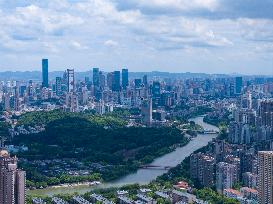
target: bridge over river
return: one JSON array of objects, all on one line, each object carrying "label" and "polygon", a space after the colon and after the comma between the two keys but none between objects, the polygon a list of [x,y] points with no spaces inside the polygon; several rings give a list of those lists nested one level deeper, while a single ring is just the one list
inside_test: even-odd
[{"label": "bridge over river", "polygon": [[175,166],[168,166],[154,165],[141,165],[140,168],[143,169],[147,169],[162,170],[168,170],[174,167]]}]

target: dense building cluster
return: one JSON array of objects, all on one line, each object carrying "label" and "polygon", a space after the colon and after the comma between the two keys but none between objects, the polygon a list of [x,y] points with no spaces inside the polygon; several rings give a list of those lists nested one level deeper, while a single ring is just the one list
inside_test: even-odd
[{"label": "dense building cluster", "polygon": [[[62,75],[55,78],[49,78],[49,66],[48,59],[42,59],[42,81],[29,80],[25,81],[16,81],[8,80],[0,82],[0,110],[2,114],[1,119],[6,121],[13,125],[10,131],[12,136],[20,135],[35,134],[45,130],[44,124],[32,127],[16,126],[14,116],[19,116],[24,113],[34,111],[47,111],[57,109],[67,112],[94,112],[100,115],[119,109],[133,110],[137,109],[140,113],[128,115],[132,125],[156,126],[173,125],[180,119],[184,120],[195,115],[207,114],[206,119],[211,123],[219,126],[223,123],[228,126],[225,138],[220,138],[213,140],[205,151],[192,154],[190,158],[190,178],[203,187],[214,188],[219,193],[227,197],[236,199],[243,204],[257,203],[264,204],[273,203],[273,101],[272,97],[273,91],[273,78],[245,76],[209,75],[205,77],[172,77],[156,74],[150,75],[146,73],[132,77],[126,69],[106,73],[97,68],[93,68],[92,75],[77,79],[74,69],[67,69]],[[1,145],[0,154],[0,204],[23,204],[25,196],[25,173],[17,168],[17,157],[11,157],[7,151]],[[171,199],[173,203],[186,203],[191,202],[204,203],[191,194],[174,190],[170,193],[158,192],[159,197],[166,196]],[[118,203],[154,203],[154,201],[145,194],[136,194],[137,199],[133,201],[125,195],[117,195]],[[85,204],[94,202],[113,203],[99,195],[93,194],[88,200],[80,196],[73,196],[72,203]],[[66,204],[67,202],[59,198],[53,197],[52,202],[56,204]],[[18,147],[10,146],[11,149],[23,149],[19,151],[27,151],[27,147]],[[45,203],[40,199],[36,198],[31,201],[35,204]],[[202,130],[202,133],[211,133],[211,130]]]},{"label": "dense building cluster", "polygon": [[[227,138],[215,140],[210,144],[210,149],[203,153],[192,154],[190,160],[191,174],[191,178],[197,180],[202,186],[209,187],[215,187],[218,192],[228,197],[237,199],[244,203],[251,203],[255,202],[264,203],[273,203],[273,190],[272,185],[273,179],[272,175],[273,171],[272,169],[273,131],[273,104],[272,95],[268,95],[258,89],[257,86],[249,86],[247,87],[242,87],[240,97],[233,101],[230,100],[227,108],[231,113],[229,117],[230,122],[228,128]],[[222,110],[217,111],[208,115],[214,119],[221,115]]]}]

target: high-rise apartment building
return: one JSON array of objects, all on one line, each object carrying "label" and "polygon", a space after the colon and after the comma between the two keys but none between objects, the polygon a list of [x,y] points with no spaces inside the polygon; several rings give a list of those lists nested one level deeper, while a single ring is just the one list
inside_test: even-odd
[{"label": "high-rise apartment building", "polygon": [[67,82],[68,92],[74,92],[75,90],[75,80],[74,73],[74,69],[67,69]]},{"label": "high-rise apartment building", "polygon": [[129,69],[122,69],[122,88],[125,90],[129,84],[129,79],[128,76],[129,78],[128,70]]},{"label": "high-rise apartment building", "polygon": [[216,188],[217,192],[222,194],[224,190],[225,189],[229,189],[233,187],[233,186],[237,181],[238,176],[237,173],[237,169],[235,165],[223,162],[221,162],[217,164],[216,171]]},{"label": "high-rise apartment building", "polygon": [[25,172],[21,170],[17,169],[17,158],[15,157],[10,157],[9,153],[5,150],[0,147],[0,203],[3,204],[25,204]]},{"label": "high-rise apartment building", "polygon": [[192,154],[190,158],[190,168],[191,178],[196,179],[204,186],[207,187],[211,187],[214,185],[215,167],[215,159],[212,157],[208,155],[206,155],[202,153],[198,153],[196,154]]},{"label": "high-rise apartment building", "polygon": [[48,59],[42,59],[42,87],[48,87]]},{"label": "high-rise apartment building", "polygon": [[262,152],[258,152],[258,203],[261,204],[273,204],[273,151],[260,151]]}]

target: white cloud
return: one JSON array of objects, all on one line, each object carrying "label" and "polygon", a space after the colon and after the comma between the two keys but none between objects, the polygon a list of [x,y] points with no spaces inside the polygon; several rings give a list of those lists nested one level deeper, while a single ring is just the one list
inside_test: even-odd
[{"label": "white cloud", "polygon": [[115,41],[111,40],[108,40],[104,42],[104,45],[112,47],[115,47],[119,45],[119,43]]},{"label": "white cloud", "polygon": [[216,8],[218,4],[217,0],[148,0],[150,1],[144,0],[139,0],[137,1],[140,6],[145,6],[153,8],[155,7],[168,8],[176,9],[181,10],[201,9],[207,9],[212,11]]},{"label": "white cloud", "polygon": [[84,50],[88,49],[88,46],[83,45],[79,42],[75,41],[71,41],[70,44],[72,48],[79,50]]}]

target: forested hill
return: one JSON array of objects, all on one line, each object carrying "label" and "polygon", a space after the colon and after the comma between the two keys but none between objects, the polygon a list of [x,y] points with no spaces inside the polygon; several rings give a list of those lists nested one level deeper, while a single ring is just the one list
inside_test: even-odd
[{"label": "forested hill", "polygon": [[98,116],[90,114],[62,113],[55,111],[51,112],[38,112],[26,114],[19,118],[19,124],[33,124],[37,123],[46,124],[45,131],[36,134],[24,135],[20,135],[14,138],[13,144],[23,144],[29,147],[29,151],[24,153],[22,156],[29,159],[42,159],[65,158],[77,158],[91,162],[105,162],[113,164],[121,164],[129,159],[142,161],[145,158],[149,160],[169,150],[169,148],[175,144],[185,144],[187,140],[178,129],[171,127],[154,128],[140,127],[125,127],[125,121],[111,116]]},{"label": "forested hill", "polygon": [[67,118],[71,118],[75,120],[78,118],[81,119],[85,119],[89,121],[91,123],[95,125],[102,126],[106,126],[114,128],[118,127],[122,127],[126,125],[127,123],[126,121],[118,117],[110,116],[103,116],[97,115],[90,113],[78,113],[64,112],[59,110],[56,110],[47,112],[43,111],[31,112],[23,114],[18,120],[17,126],[18,125],[32,126],[39,125],[47,125],[51,122],[62,119]]}]

